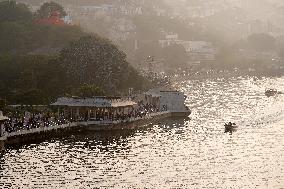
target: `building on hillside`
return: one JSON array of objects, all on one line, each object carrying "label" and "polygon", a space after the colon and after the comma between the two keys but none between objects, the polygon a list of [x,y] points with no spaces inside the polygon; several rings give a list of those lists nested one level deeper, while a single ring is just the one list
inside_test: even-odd
[{"label": "building on hillside", "polygon": [[39,24],[54,25],[66,25],[66,24],[62,18],[61,20],[61,16],[59,12],[58,11],[54,11],[48,18],[46,18],[35,20],[35,22]]},{"label": "building on hillside", "polygon": [[135,7],[123,5],[124,6],[120,6],[119,9],[119,13],[123,14],[124,15],[141,15],[143,14],[142,7]]},{"label": "building on hillside", "polygon": [[74,22],[73,21],[70,15],[68,15],[63,18],[62,19],[64,22],[65,23],[69,25],[70,25]]},{"label": "building on hillside", "polygon": [[192,61],[214,61],[217,53],[217,50],[214,48],[212,43],[211,42],[201,41],[189,41],[179,40],[178,38],[178,34],[170,34],[165,36],[166,39],[163,40],[159,40],[159,43],[162,48],[164,48],[168,46],[176,44],[178,45],[182,45]]},{"label": "building on hillside", "polygon": [[136,28],[132,21],[128,19],[124,18],[118,18],[110,29],[110,34],[109,34],[111,39],[115,41],[126,40],[135,32]]},{"label": "building on hillside", "polygon": [[214,61],[217,52],[215,48],[213,47],[212,43],[204,41],[188,41],[180,43],[185,47],[186,51],[190,57],[191,60],[196,61]]},{"label": "building on hillside", "polygon": [[212,8],[208,7],[201,6],[199,7],[189,7],[185,8],[187,9],[187,16],[191,18],[204,18],[209,17],[215,14],[216,12],[216,10],[215,9],[211,7]]},{"label": "building on hillside", "polygon": [[116,11],[116,7],[113,6],[115,5],[104,4],[99,6],[94,5],[90,5],[86,6],[88,5],[79,6],[79,9],[81,13],[90,14],[100,11],[108,14],[111,13],[115,12]]}]

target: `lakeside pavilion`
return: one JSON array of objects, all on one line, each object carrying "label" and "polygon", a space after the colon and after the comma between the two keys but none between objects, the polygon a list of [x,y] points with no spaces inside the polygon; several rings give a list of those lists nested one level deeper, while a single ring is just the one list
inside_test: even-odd
[{"label": "lakeside pavilion", "polygon": [[107,120],[113,120],[122,118],[126,116],[131,116],[135,111],[138,107],[137,103],[130,100],[119,97],[104,97],[82,98],[75,98],[61,97],[63,98],[58,98],[56,102],[51,104],[51,106],[57,107],[58,115],[62,115],[67,118],[77,121],[86,121],[90,120],[94,121]]}]

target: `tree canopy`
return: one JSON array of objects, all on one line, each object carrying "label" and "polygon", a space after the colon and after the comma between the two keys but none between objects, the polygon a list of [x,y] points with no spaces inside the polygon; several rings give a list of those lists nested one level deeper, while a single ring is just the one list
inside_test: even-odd
[{"label": "tree canopy", "polygon": [[34,23],[32,19],[32,14],[30,10],[23,4],[13,2],[4,1],[0,3],[0,53],[25,54],[31,53],[36,54],[48,54],[52,49],[61,48],[67,45],[70,41],[78,39],[82,36],[87,34],[82,31],[82,29],[76,26],[66,25],[61,26],[51,25],[43,25]]},{"label": "tree canopy", "polygon": [[23,56],[1,55],[0,58],[0,98],[6,98],[9,102],[25,104],[44,104],[49,102],[53,98],[60,95],[64,94],[67,89],[68,85],[65,72],[63,68],[59,65],[56,59],[52,57],[42,56]]},{"label": "tree canopy", "polygon": [[76,89],[75,90],[73,94],[74,94],[79,97],[86,98],[90,98],[96,96],[104,96],[105,94],[105,92],[101,89],[98,87],[94,85],[90,85],[84,84],[86,85],[83,85]]},{"label": "tree canopy", "polygon": [[[140,90],[151,85],[149,81],[140,75],[134,68],[130,66],[126,60],[126,54],[120,50],[109,40],[101,37],[83,32],[80,27],[65,25],[44,25],[33,22],[32,14],[24,4],[5,1],[0,3],[0,95],[0,99],[5,99],[11,104],[48,104],[55,98],[69,94],[85,97],[89,97],[99,95],[111,95],[122,94],[132,87],[136,90]],[[50,12],[50,10],[55,11],[62,10],[56,4],[50,3],[42,6],[39,14],[47,16]],[[53,49],[57,49],[56,54]],[[54,8],[46,8],[50,6]]]},{"label": "tree canopy", "polygon": [[53,12],[59,12],[61,17],[63,17],[67,15],[67,14],[64,9],[61,5],[55,2],[51,1],[52,2],[48,2],[44,3],[36,13],[37,14],[35,14],[37,18],[47,18],[51,16]]},{"label": "tree canopy", "polygon": [[32,19],[32,14],[28,8],[25,4],[17,3],[14,1],[4,1],[0,2],[0,23],[5,22],[14,22],[31,21]]},{"label": "tree canopy", "polygon": [[[129,87],[133,87],[136,89],[143,88],[143,85],[134,85],[133,81],[137,81],[138,82],[142,80],[142,77],[138,75],[131,66],[127,63],[126,58],[126,54],[120,50],[108,40],[95,35],[83,37],[78,40],[73,42],[67,47],[62,50],[60,56],[60,61],[62,62],[62,66],[66,69],[68,76],[73,82],[76,85],[81,85],[85,84],[98,86],[103,89],[108,93],[116,91],[120,91]],[[132,82],[128,81],[133,80]]]},{"label": "tree canopy", "polygon": [[275,49],[275,43],[276,41],[274,37],[268,34],[264,33],[256,33],[258,34],[253,34],[249,36],[247,40],[248,40],[248,45],[253,49],[257,51],[263,52],[266,51],[270,51]]}]

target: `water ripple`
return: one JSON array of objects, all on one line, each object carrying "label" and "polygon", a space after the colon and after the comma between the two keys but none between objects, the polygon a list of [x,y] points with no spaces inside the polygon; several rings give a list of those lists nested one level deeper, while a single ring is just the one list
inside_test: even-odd
[{"label": "water ripple", "polygon": [[[270,98],[264,97],[264,89],[272,87],[284,89],[284,79],[240,77],[227,79],[223,78],[211,80],[188,80],[176,85],[188,95],[187,103],[193,111],[190,121],[178,119],[165,119],[159,124],[149,128],[132,131],[120,131],[93,133],[83,133],[63,139],[57,139],[37,144],[33,144],[14,149],[8,149],[0,158],[0,188],[215,188],[266,188],[279,189],[284,187],[284,97],[280,95]],[[234,121],[240,126],[235,133],[224,133],[223,123],[227,121]]]}]

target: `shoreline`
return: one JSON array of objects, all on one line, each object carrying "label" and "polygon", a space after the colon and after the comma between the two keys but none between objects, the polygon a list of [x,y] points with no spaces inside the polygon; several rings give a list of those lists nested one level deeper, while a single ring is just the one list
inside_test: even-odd
[{"label": "shoreline", "polygon": [[196,70],[192,72],[177,74],[175,76],[171,77],[170,76],[171,82],[176,82],[186,80],[198,80],[215,79],[219,79],[221,78],[226,79],[230,78],[247,77],[254,77],[259,79],[264,77],[273,78],[277,78],[284,77],[284,74],[265,74],[254,71],[253,72],[238,70],[237,71],[231,70],[213,70],[207,69],[209,70]]},{"label": "shoreline", "polygon": [[50,139],[57,136],[65,136],[74,133],[85,131],[102,131],[125,130],[132,130],[146,127],[152,123],[157,122],[162,119],[173,117],[185,117],[186,119],[185,113],[176,113],[165,111],[166,112],[152,113],[147,115],[143,117],[125,120],[115,121],[95,121],[75,122],[66,124],[51,126],[50,127],[38,128],[9,133],[4,135],[5,136],[0,137],[0,151],[5,150],[5,145],[13,145],[35,141],[46,139]]}]

